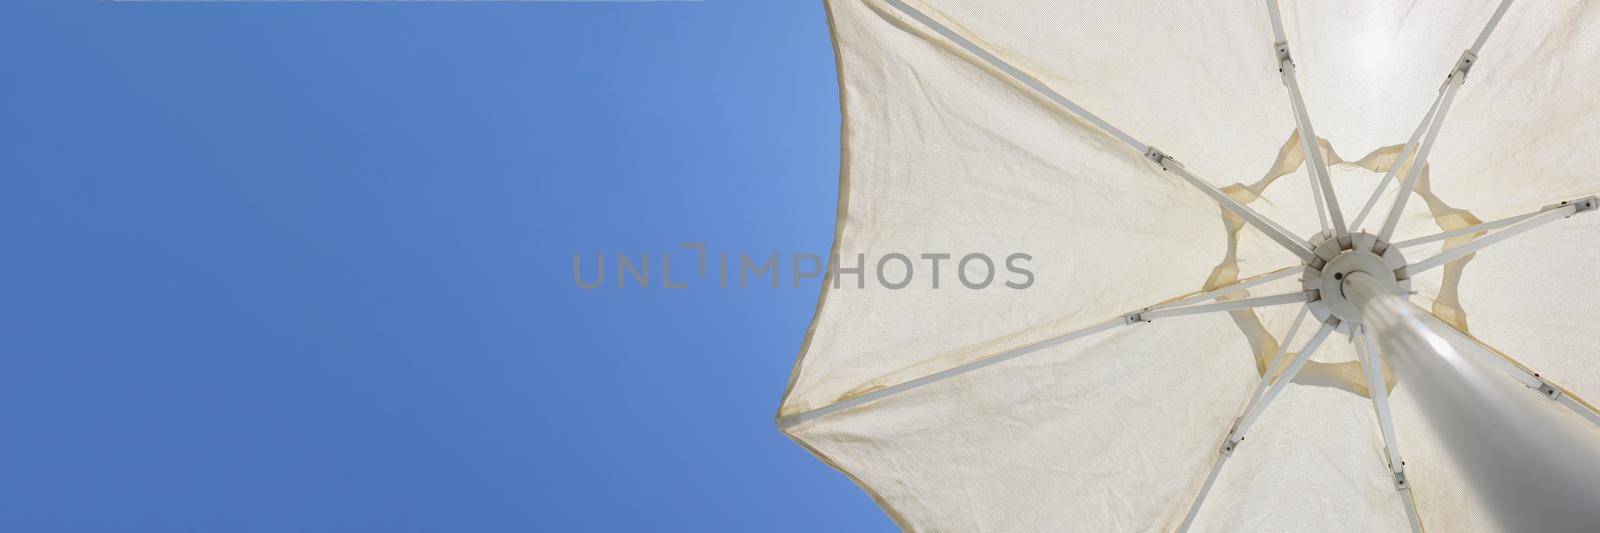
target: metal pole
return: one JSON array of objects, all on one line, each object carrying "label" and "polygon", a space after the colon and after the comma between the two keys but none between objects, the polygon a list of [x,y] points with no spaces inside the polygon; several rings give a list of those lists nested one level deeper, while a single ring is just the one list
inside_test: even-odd
[{"label": "metal pole", "polygon": [[1590,531],[1600,520],[1600,455],[1558,419],[1557,410],[1480,363],[1478,358],[1464,352],[1482,348],[1448,334],[1447,327],[1408,302],[1402,295],[1388,291],[1370,274],[1358,271],[1345,276],[1342,289],[1359,311],[1361,323],[1390,359],[1400,386],[1408,388],[1431,427],[1445,445],[1473,491],[1503,529],[1510,531]]}]

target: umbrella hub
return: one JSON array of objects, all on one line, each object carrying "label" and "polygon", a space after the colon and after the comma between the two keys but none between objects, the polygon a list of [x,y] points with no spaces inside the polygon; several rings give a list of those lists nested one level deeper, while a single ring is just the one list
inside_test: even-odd
[{"label": "umbrella hub", "polygon": [[1349,241],[1342,241],[1320,234],[1310,239],[1316,250],[1316,258],[1305,266],[1302,278],[1303,288],[1308,291],[1317,291],[1319,297],[1308,304],[1312,315],[1325,322],[1331,318],[1339,320],[1338,332],[1350,333],[1352,324],[1361,323],[1361,309],[1346,295],[1345,280],[1352,272],[1365,272],[1372,277],[1383,291],[1403,295],[1409,295],[1411,280],[1396,272],[1407,264],[1398,250],[1368,233],[1352,233]]}]

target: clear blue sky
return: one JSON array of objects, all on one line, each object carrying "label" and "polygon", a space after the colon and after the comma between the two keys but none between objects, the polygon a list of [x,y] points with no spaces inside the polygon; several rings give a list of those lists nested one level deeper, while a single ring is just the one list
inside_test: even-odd
[{"label": "clear blue sky", "polygon": [[[778,433],[772,418],[818,294],[816,280],[796,288],[578,289],[571,276],[571,254],[671,252],[684,241],[705,242],[714,252],[825,254],[832,239],[838,173],[838,104],[832,52],[821,1],[708,1],[697,4],[319,4],[121,3],[29,0],[0,6],[0,362],[0,531],[283,531],[885,530],[893,527],[866,495]],[[694,264],[677,250],[674,277]]]}]

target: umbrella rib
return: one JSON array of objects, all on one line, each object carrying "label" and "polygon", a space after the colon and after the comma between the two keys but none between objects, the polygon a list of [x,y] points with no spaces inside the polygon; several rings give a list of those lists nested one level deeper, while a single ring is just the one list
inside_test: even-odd
[{"label": "umbrella rib", "polygon": [[1177,530],[1185,533],[1192,524],[1221,469],[1250,428],[1264,411],[1282,392],[1286,387],[1303,368],[1315,352],[1339,324],[1339,320],[1330,318],[1306,344],[1259,402],[1251,406],[1229,431],[1219,451],[1219,455],[1200,491],[1196,494],[1183,523]]},{"label": "umbrella rib", "polygon": [[1220,298],[1243,290],[1288,277],[1301,272],[1301,267],[1297,265],[1283,268],[1235,282],[1209,291],[1196,293],[1192,295],[1164,303],[1151,306],[1147,309],[1155,310],[1188,305],[1208,300]]},{"label": "umbrella rib", "polygon": [[[1548,207],[1536,214],[1523,218],[1506,228],[1445,251],[1435,256],[1415,262],[1396,270],[1396,276],[1400,279],[1408,278],[1420,273],[1443,265],[1451,261],[1507,239],[1557,219],[1569,217],[1577,214],[1595,211],[1600,204],[1600,197],[1591,196],[1580,200],[1563,202],[1557,205]],[[1484,224],[1503,224],[1503,220]]]},{"label": "umbrella rib", "polygon": [[1174,173],[1208,196],[1222,207],[1258,229],[1303,260],[1310,262],[1316,258],[1308,243],[1291,233],[1279,224],[1250,208],[1234,200],[1221,190],[1183,168],[1176,160],[1153,146],[1144,143],[1067,98],[1038,79],[997,56],[946,26],[900,0],[884,0],[888,4],[1022,85],[1031,89],[1062,108],[1076,118],[1087,121],[1160,165],[1162,169]]},{"label": "umbrella rib", "polygon": [[1230,435],[1224,447],[1224,453],[1231,453],[1235,446],[1244,439],[1248,431],[1274,399],[1278,397],[1305,365],[1327,337],[1334,331],[1339,321],[1331,317],[1307,343],[1278,378],[1274,382],[1272,386],[1251,411],[1247,411]]},{"label": "umbrella rib", "polygon": [[1362,359],[1362,367],[1370,398],[1373,404],[1383,437],[1388,448],[1388,468],[1396,475],[1404,472],[1404,462],[1396,439],[1389,408],[1386,383],[1382,375],[1381,352],[1372,345],[1371,338],[1363,332],[1358,332],[1355,344]]},{"label": "umbrella rib", "polygon": [[1277,375],[1275,371],[1286,354],[1289,344],[1294,338],[1304,320],[1309,315],[1309,306],[1302,306],[1301,310],[1279,344],[1279,348],[1265,369],[1243,412],[1247,413],[1252,411],[1273,380],[1271,379]]},{"label": "umbrella rib", "polygon": [[1442,91],[1436,98],[1423,118],[1418,124],[1412,135],[1394,161],[1364,205],[1362,209],[1351,225],[1352,228],[1361,228],[1363,223],[1370,214],[1390,182],[1394,179],[1397,172],[1411,156],[1423,136],[1427,131],[1439,106],[1443,96]]},{"label": "umbrella rib", "polygon": [[[938,372],[849,398],[818,408],[796,414],[780,417],[778,421],[779,428],[786,428],[836,412],[852,408],[902,393],[923,386],[963,374],[1097,333],[1145,321],[1139,317],[1153,309],[1167,309],[1158,305],[1122,315],[1100,323],[1027,345],[1005,351]],[[1281,279],[1299,271],[1296,267],[1288,267],[1242,280],[1231,285],[1192,295],[1163,305],[1171,305],[1181,302],[1191,303],[1208,300],[1235,293],[1246,288]],[[1293,295],[1304,301],[1304,292],[1268,298],[1279,298]]]},{"label": "umbrella rib", "polygon": [[[1420,146],[1386,218],[1376,242],[1389,242],[1417,180],[1426,165],[1426,161],[1452,102],[1459,88],[1464,82],[1469,71],[1475,63],[1484,44],[1501,20],[1513,0],[1502,0],[1494,13],[1481,31],[1471,48],[1465,50],[1447,77],[1446,82],[1441,88],[1442,92],[1435,116],[1423,142]],[[1373,244],[1367,244],[1365,251],[1370,251]]]},{"label": "umbrella rib", "polygon": [[1304,303],[1314,300],[1317,292],[1302,290],[1289,293],[1224,301],[1213,303],[1155,310],[1143,311],[1134,315],[1137,320],[1148,322],[1160,318],[1165,318],[1221,311],[1228,311],[1259,307]]},{"label": "umbrella rib", "polygon": [[[1482,348],[1487,355],[1478,355],[1476,351],[1468,350],[1462,352],[1478,357],[1480,361],[1509,375],[1530,389],[1568,408],[1600,428],[1600,408],[1575,395],[1569,390],[1554,383],[1497,348],[1445,321],[1439,321],[1448,326],[1448,330]],[[1427,316],[1433,316],[1425,311]]]},{"label": "umbrella rib", "polygon": [[1386,446],[1385,451],[1389,469],[1394,479],[1395,486],[1401,497],[1412,530],[1417,533],[1421,533],[1422,529],[1408,481],[1404,469],[1405,464],[1398,443],[1389,406],[1386,382],[1383,376],[1381,353],[1372,343],[1371,338],[1358,328],[1356,335],[1356,345],[1368,389]]},{"label": "umbrella rib", "polygon": [[1232,454],[1223,454],[1219,453],[1206,479],[1197,493],[1182,523],[1176,531],[1180,533],[1187,533],[1197,515],[1202,504],[1218,477],[1221,470]]},{"label": "umbrella rib", "polygon": [[1470,50],[1474,56],[1478,55],[1486,42],[1490,35],[1498,25],[1514,0],[1502,0],[1488,22],[1474,42]]},{"label": "umbrella rib", "polygon": [[1342,241],[1348,240],[1349,232],[1328,172],[1328,168],[1318,142],[1296,75],[1296,65],[1292,59],[1284,32],[1277,0],[1266,0],[1275,38],[1274,47],[1281,79],[1289,94],[1302,149],[1315,200],[1324,232],[1328,231],[1330,217],[1335,236]]},{"label": "umbrella rib", "polygon": [[815,409],[797,414],[780,417],[778,421],[779,428],[786,428],[840,411],[873,402],[923,386],[993,365],[1086,336],[1135,323],[1128,315],[1119,317],[1042,341],[1009,350],[948,369],[846,399]]},{"label": "umbrella rib", "polygon": [[1442,232],[1427,236],[1394,243],[1389,246],[1393,248],[1403,249],[1471,234],[1481,233],[1518,223],[1544,212],[1551,207],[1539,210],[1478,224],[1460,229]]},{"label": "umbrella rib", "polygon": [[[1417,149],[1414,160],[1408,168],[1405,178],[1400,184],[1396,198],[1391,206],[1378,237],[1378,241],[1386,242],[1390,240],[1409,197],[1422,172],[1426,167],[1426,160],[1432,148],[1453,100],[1462,82],[1461,78],[1452,74],[1452,78],[1447,80],[1439,99],[1439,104],[1424,139]],[[1366,244],[1367,249],[1362,251],[1370,251],[1372,244]]]},{"label": "umbrella rib", "polygon": [[1146,153],[1146,157],[1160,164],[1164,170],[1173,172],[1210,197],[1222,207],[1264,233],[1278,244],[1308,263],[1317,259],[1308,242],[1295,236],[1282,226],[1252,209],[1234,200],[1224,192],[1212,185],[1207,181],[1191,173],[1174,159],[1153,146]]}]

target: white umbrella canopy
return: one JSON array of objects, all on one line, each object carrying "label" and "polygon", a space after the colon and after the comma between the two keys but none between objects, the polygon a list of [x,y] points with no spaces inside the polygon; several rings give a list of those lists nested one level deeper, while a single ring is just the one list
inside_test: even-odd
[{"label": "white umbrella canopy", "polygon": [[[831,271],[777,417],[781,430],[869,492],[900,526],[914,530],[1396,530],[1475,531],[1498,527],[1424,420],[1412,391],[1392,371],[1320,282],[1341,264],[1369,258],[1398,271],[1388,285],[1456,331],[1459,341],[1487,347],[1501,385],[1556,398],[1546,406],[1589,447],[1600,445],[1600,416],[1581,398],[1600,398],[1600,367],[1590,340],[1600,320],[1598,217],[1586,216],[1599,189],[1600,97],[1600,8],[1577,2],[1399,2],[1325,3],[1061,2],[1042,0],[827,0],[841,85],[843,163],[834,254],[846,271]],[[1028,288],[972,290],[917,282],[899,290],[872,282],[876,260],[888,254],[969,254],[1029,253],[1037,277]]]}]

